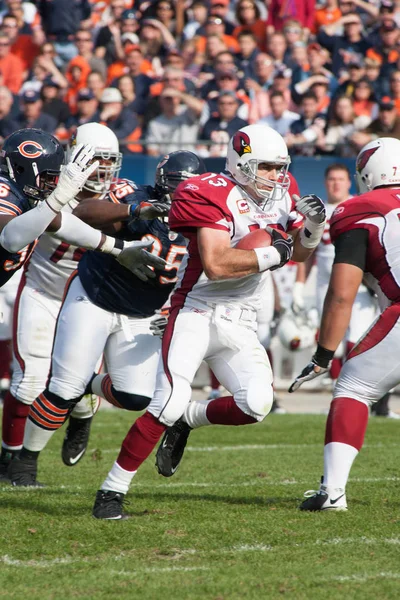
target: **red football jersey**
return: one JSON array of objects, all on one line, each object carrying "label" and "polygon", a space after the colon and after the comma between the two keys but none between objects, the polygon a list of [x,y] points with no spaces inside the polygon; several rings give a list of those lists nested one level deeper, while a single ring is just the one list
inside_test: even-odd
[{"label": "red football jersey", "polygon": [[333,244],[343,232],[361,228],[368,231],[368,241],[365,271],[368,275],[368,285],[374,282],[373,288],[378,292],[377,285],[390,302],[400,302],[400,189],[378,189],[347,200],[339,205],[333,213],[330,224],[330,233]]}]

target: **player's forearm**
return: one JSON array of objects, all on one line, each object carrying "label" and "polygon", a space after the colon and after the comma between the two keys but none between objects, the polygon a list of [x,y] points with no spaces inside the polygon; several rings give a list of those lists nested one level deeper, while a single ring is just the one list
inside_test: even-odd
[{"label": "player's forearm", "polygon": [[335,351],[344,337],[350,321],[353,303],[352,299],[335,293],[330,287],[329,287],[325,300],[318,343],[325,349]]},{"label": "player's forearm", "polygon": [[[225,248],[221,254],[202,257],[203,262],[203,266],[205,273],[209,279],[215,281],[229,279],[235,279],[262,272],[268,268],[267,264],[260,265],[260,261],[255,250],[243,250],[232,248]],[[271,262],[271,266],[276,266],[275,254],[276,250],[272,247],[260,249],[266,254],[269,252],[274,256]]]},{"label": "player's forearm", "polygon": [[113,255],[118,257],[124,246],[124,242],[115,238],[106,235],[100,231],[83,222],[79,218],[72,214],[68,213],[61,213],[61,222],[58,230],[50,233],[55,237],[72,245]]},{"label": "player's forearm", "polygon": [[3,228],[0,235],[0,245],[6,250],[13,253],[19,251],[39,237],[54,219],[56,215],[55,211],[44,201],[37,204],[34,208],[27,212],[11,219]]},{"label": "player's forearm", "polygon": [[128,220],[130,212],[130,206],[123,204],[114,204],[107,201],[102,201],[89,199],[80,202],[78,206],[74,209],[73,214],[80,219],[89,225],[95,228],[101,229],[115,223]]},{"label": "player's forearm", "polygon": [[314,250],[313,248],[306,248],[302,245],[301,240],[299,235],[297,235],[294,244],[294,248],[292,258],[293,261],[301,263],[307,261],[312,254]]}]

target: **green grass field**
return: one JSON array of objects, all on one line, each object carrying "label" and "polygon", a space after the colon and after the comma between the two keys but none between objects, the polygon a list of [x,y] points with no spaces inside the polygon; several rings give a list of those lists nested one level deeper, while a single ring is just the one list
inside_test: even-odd
[{"label": "green grass field", "polygon": [[116,456],[120,443],[129,427],[131,415],[120,411],[100,411],[94,422],[89,452],[75,468],[64,467],[60,459],[61,431],[56,435],[40,460],[39,479],[48,486],[37,490],[17,489],[3,485],[0,490],[0,598],[36,600],[81,598],[90,599],[209,599],[218,600],[279,598],[286,596],[297,599],[383,599],[400,597],[400,422],[375,419],[370,421],[365,448],[355,463],[347,493],[349,508],[347,513],[302,513],[296,509],[305,490],[317,487],[322,468],[322,445],[325,417],[315,415],[271,415],[260,425],[235,428],[222,427],[204,428],[193,433],[180,470],[169,480],[156,475],[153,455],[141,469],[128,497],[131,519],[119,522],[98,522],[90,516],[95,493]]}]

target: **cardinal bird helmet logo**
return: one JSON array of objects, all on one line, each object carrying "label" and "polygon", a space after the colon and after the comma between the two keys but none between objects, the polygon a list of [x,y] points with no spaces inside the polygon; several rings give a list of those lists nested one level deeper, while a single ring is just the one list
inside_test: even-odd
[{"label": "cardinal bird helmet logo", "polygon": [[372,155],[378,150],[380,146],[379,145],[374,147],[373,147],[366,150],[359,155],[357,159],[356,165],[356,169],[359,173],[360,172],[364,169]]},{"label": "cardinal bird helmet logo", "polygon": [[240,157],[244,154],[252,152],[250,144],[250,139],[247,133],[239,131],[234,136],[232,142],[233,148],[237,153]]}]

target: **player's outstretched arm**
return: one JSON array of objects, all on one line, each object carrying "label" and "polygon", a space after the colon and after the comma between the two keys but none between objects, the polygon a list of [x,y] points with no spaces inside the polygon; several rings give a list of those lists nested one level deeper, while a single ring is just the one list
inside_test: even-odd
[{"label": "player's outstretched arm", "polygon": [[290,387],[288,392],[294,392],[305,382],[321,375],[327,371],[337,348],[344,337],[350,321],[353,304],[363,277],[363,270],[354,265],[345,263],[338,263],[333,265],[329,286],[324,304],[317,350],[310,362],[296,378]]},{"label": "player's outstretched arm", "polygon": [[91,163],[94,156],[94,150],[89,144],[78,146],[74,151],[69,162],[62,170],[56,187],[46,199],[40,202],[31,210],[10,220],[3,228],[0,235],[0,245],[9,252],[17,252],[39,237],[47,228],[57,215],[67,203],[74,199],[90,176],[98,168],[98,162]]}]

